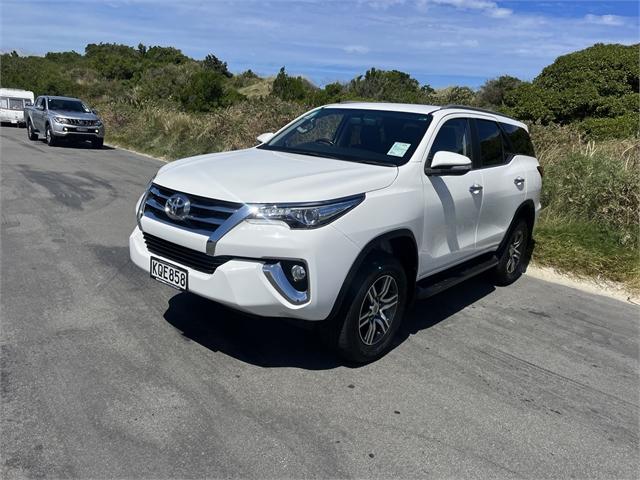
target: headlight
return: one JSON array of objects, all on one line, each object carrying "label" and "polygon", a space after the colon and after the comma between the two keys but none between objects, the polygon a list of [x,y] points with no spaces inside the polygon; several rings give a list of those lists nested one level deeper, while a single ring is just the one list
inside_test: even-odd
[{"label": "headlight", "polygon": [[364,200],[365,195],[361,194],[356,196],[338,199],[325,202],[297,204],[268,204],[250,205],[252,210],[248,220],[261,223],[272,221],[278,221],[285,222],[290,228],[299,229],[310,229],[319,227],[327,224],[335,220],[346,213]]},{"label": "headlight", "polygon": [[103,125],[102,124],[101,120],[96,120],[94,125],[99,127]]},{"label": "headlight", "polygon": [[64,124],[68,124],[70,123],[68,119],[63,117],[54,117],[54,120],[58,123]]}]

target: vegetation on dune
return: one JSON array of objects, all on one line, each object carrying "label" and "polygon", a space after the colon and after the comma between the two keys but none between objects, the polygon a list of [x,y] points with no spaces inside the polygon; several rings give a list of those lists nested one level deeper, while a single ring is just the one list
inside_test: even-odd
[{"label": "vegetation on dune", "polygon": [[434,104],[465,104],[498,110],[528,122],[541,164],[545,167],[542,214],[536,232],[535,262],[576,273],[621,281],[640,289],[639,242],[640,180],[639,111],[639,45],[598,45],[560,57],[530,83],[507,75],[491,79],[476,91],[462,85],[438,89],[422,84],[405,72],[372,69],[346,83],[331,83],[320,89],[304,77],[290,76],[284,67],[273,77],[262,78],[250,70],[233,75],[225,62],[210,53],[201,62],[187,57],[177,48],[139,45],[135,47],[112,44],[89,44],[82,55],[76,52],[49,53],[43,57],[22,57],[14,53],[0,56],[0,84],[4,87],[25,88],[40,93],[80,96],[99,110],[107,126],[107,141],[170,159],[211,152],[252,146],[258,134],[275,130],[313,106],[348,100],[363,100]]}]

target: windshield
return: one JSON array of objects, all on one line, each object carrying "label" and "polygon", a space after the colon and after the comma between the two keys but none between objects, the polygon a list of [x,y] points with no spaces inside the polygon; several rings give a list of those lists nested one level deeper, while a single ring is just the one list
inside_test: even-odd
[{"label": "windshield", "polygon": [[405,163],[410,159],[424,135],[431,120],[432,115],[391,111],[339,108],[323,108],[314,111],[303,117],[271,140],[257,148],[272,150],[389,166],[397,166]]},{"label": "windshield", "polygon": [[57,99],[49,99],[48,105],[50,110],[64,111],[77,112],[83,112],[87,113],[91,110],[81,102],[77,100]]}]

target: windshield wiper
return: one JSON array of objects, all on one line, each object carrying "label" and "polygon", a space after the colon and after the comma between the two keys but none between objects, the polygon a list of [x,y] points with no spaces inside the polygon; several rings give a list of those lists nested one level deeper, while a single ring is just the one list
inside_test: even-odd
[{"label": "windshield wiper", "polygon": [[341,155],[297,149],[287,148],[281,148],[269,146],[261,148],[279,151],[286,153],[301,154],[315,157],[335,159],[337,160],[368,164],[387,167],[397,167],[396,163],[385,162],[354,157],[353,156]]}]

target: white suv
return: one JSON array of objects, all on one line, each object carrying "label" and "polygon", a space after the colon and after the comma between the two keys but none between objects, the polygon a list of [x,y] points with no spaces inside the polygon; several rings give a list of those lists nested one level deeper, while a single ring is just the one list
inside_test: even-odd
[{"label": "white suv", "polygon": [[331,337],[341,353],[351,361],[369,362],[386,352],[410,301],[434,294],[483,271],[492,270],[496,284],[506,285],[518,279],[526,265],[533,226],[540,209],[541,172],[525,124],[506,116],[468,107],[373,103],[342,103],[319,107],[299,117],[278,132],[260,135],[258,147],[185,159],[162,166],[137,204],[137,225],[130,238],[131,260],[159,281],[252,314],[293,318],[322,323],[335,333]]}]

